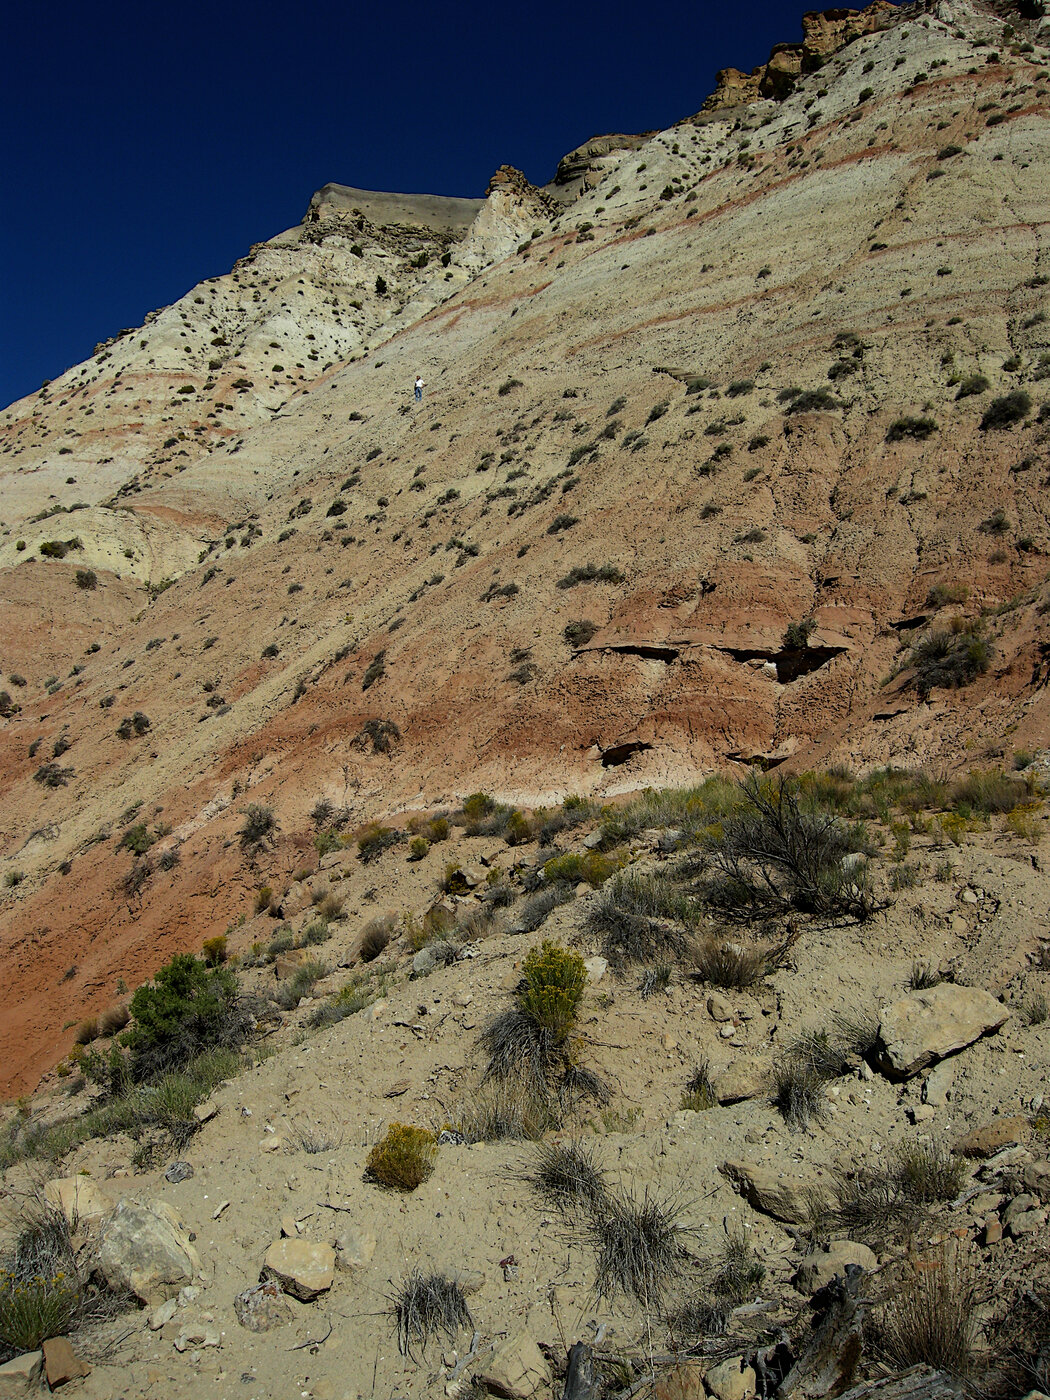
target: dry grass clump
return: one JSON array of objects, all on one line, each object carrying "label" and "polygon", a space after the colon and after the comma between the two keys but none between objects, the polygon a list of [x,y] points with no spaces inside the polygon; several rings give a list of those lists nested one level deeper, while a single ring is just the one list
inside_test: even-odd
[{"label": "dry grass clump", "polygon": [[930,1204],[955,1200],[963,1189],[969,1174],[965,1162],[938,1143],[906,1143],[896,1151],[893,1170],[901,1191],[906,1199],[917,1204]]},{"label": "dry grass clump", "polygon": [[453,1341],[460,1328],[473,1326],[473,1321],[462,1289],[457,1282],[441,1273],[424,1274],[417,1269],[407,1277],[391,1300],[391,1312],[395,1320],[399,1350],[402,1355],[410,1355],[417,1344],[422,1354],[431,1336],[443,1334]]},{"label": "dry grass clump", "polygon": [[590,1150],[580,1142],[566,1144],[550,1143],[541,1145],[529,1169],[522,1174],[525,1181],[544,1199],[559,1209],[573,1210],[581,1206],[588,1210],[601,1210],[608,1201],[608,1189],[603,1172],[596,1163]]},{"label": "dry grass clump", "polygon": [[911,1261],[882,1310],[880,1332],[881,1347],[888,1360],[901,1368],[924,1364],[963,1378],[971,1371],[977,1334],[976,1280],[972,1269],[956,1251],[943,1251],[938,1254]]},{"label": "dry grass clump", "polygon": [[689,947],[689,933],[697,918],[696,907],[688,895],[663,873],[647,873],[628,868],[607,882],[588,916],[587,928],[602,937],[602,953],[616,966],[665,960],[678,961]]},{"label": "dry grass clump", "polygon": [[709,1061],[706,1057],[699,1060],[687,1084],[679,1104],[680,1110],[703,1111],[718,1106],[718,1101],[711,1078]]},{"label": "dry grass clump", "polygon": [[731,1307],[736,1307],[753,1300],[765,1279],[766,1270],[753,1247],[744,1235],[738,1234],[727,1239],[711,1282],[711,1290],[718,1298]]},{"label": "dry grass clump", "polygon": [[576,896],[572,884],[565,882],[558,882],[537,892],[525,901],[515,920],[515,927],[526,933],[532,933],[540,928],[554,909],[572,900]]},{"label": "dry grass clump", "polygon": [[601,1210],[592,1214],[588,1226],[588,1234],[596,1253],[596,1290],[601,1297],[611,1298],[621,1292],[636,1299],[647,1309],[658,1309],[681,1276],[687,1257],[685,1241],[690,1231],[679,1222],[684,1203],[678,1200],[658,1201],[646,1188],[640,1201],[628,1194],[608,1198]]},{"label": "dry grass clump", "polygon": [[373,961],[381,955],[394,937],[397,930],[397,919],[393,914],[387,914],[369,921],[362,929],[359,942],[359,955],[362,961],[366,963]]},{"label": "dry grass clump", "polygon": [[392,1123],[383,1138],[373,1146],[366,1161],[366,1178],[392,1189],[410,1193],[431,1176],[436,1159],[437,1143],[434,1132],[411,1125]]},{"label": "dry grass clump", "polygon": [[708,984],[724,989],[746,990],[760,982],[769,970],[771,949],[769,945],[755,944],[747,946],[715,937],[707,937],[697,944],[693,952],[692,963],[695,976]]},{"label": "dry grass clump", "polygon": [[488,1086],[471,1095],[458,1106],[451,1128],[468,1143],[507,1141],[538,1141],[547,1132],[557,1127],[560,1121],[556,1103],[547,1093],[539,1096],[525,1083],[504,1083],[497,1086]]},{"label": "dry grass clump", "polygon": [[863,1242],[883,1243],[897,1231],[913,1231],[923,1224],[931,1205],[956,1200],[969,1176],[966,1164],[938,1144],[910,1143],[901,1146],[885,1164],[840,1179],[838,1185],[838,1205],[831,1214],[832,1223]]},{"label": "dry grass clump", "polygon": [[310,961],[300,965],[289,979],[281,984],[272,996],[273,1001],[284,1010],[288,1011],[296,1008],[302,999],[310,995],[316,983],[328,973],[326,965],[318,961]]},{"label": "dry grass clump", "polygon": [[112,1036],[126,1027],[130,1020],[130,1012],[127,1004],[119,1003],[108,1008],[98,1016],[98,1035],[105,1037]]},{"label": "dry grass clump", "polygon": [[335,922],[344,917],[345,907],[345,901],[342,896],[332,891],[326,891],[315,902],[318,913],[327,921]]}]

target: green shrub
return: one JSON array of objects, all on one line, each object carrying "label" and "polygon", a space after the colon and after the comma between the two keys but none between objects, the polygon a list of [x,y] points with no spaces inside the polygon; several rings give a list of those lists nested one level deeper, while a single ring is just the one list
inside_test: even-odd
[{"label": "green shrub", "polygon": [[990,387],[990,381],[982,374],[976,374],[966,377],[959,386],[956,396],[957,401],[967,397],[979,395],[987,392]]},{"label": "green shrub", "polygon": [[556,586],[560,589],[568,589],[582,583],[603,582],[617,584],[623,582],[625,575],[614,565],[607,563],[600,566],[589,564],[573,567],[567,575],[557,581]]},{"label": "green shrub", "polygon": [[430,843],[424,836],[414,836],[409,843],[409,859],[413,861],[418,861],[423,859],[429,851],[430,847]]},{"label": "green shrub", "polygon": [[577,647],[585,646],[599,629],[597,624],[590,620],[585,619],[568,623],[563,630],[563,637],[570,646]]},{"label": "green shrub", "polygon": [[934,688],[957,689],[966,686],[988,670],[995,653],[991,642],[984,636],[981,620],[977,618],[957,629],[934,628],[917,642],[911,651],[909,661],[912,671],[909,683],[925,701]]},{"label": "green shrub", "polygon": [[224,967],[211,968],[191,954],[176,954],[155,976],[152,982],[139,987],[129,1003],[134,1025],[121,1037],[129,1053],[129,1074],[135,1082],[151,1079],[185,1065],[208,1050],[233,1048],[242,1043],[248,1031],[248,1015],[238,1004],[238,986],[234,974]]},{"label": "green shrub", "polygon": [[75,582],[77,587],[82,590],[87,591],[95,589],[97,585],[97,576],[94,570],[88,569],[77,569],[75,576]]},{"label": "green shrub", "polygon": [[582,958],[545,939],[540,948],[534,949],[525,957],[523,965],[523,988],[518,994],[518,1005],[536,1024],[544,1028],[558,1044],[565,1041],[575,1021],[579,1003],[586,985],[587,975]]},{"label": "green shrub", "polygon": [[916,417],[912,416],[902,416],[893,421],[888,428],[885,441],[893,443],[908,438],[924,440],[938,430],[938,426],[935,420],[927,416]]},{"label": "green shrub", "polygon": [[275,815],[270,807],[256,803],[249,803],[242,813],[245,819],[238,834],[242,848],[251,851],[260,848],[267,840],[271,840],[277,825]]},{"label": "green shrub", "polygon": [[982,431],[1008,428],[1021,421],[1032,411],[1032,401],[1030,396],[1025,390],[1017,389],[992,401],[981,419],[980,426]]},{"label": "green shrub", "polygon": [[366,1177],[389,1188],[409,1193],[428,1179],[434,1168],[437,1150],[437,1141],[434,1133],[426,1129],[395,1122],[391,1124],[383,1138],[372,1147],[366,1163]]},{"label": "green shrub", "polygon": [[783,643],[786,648],[801,650],[808,648],[810,637],[817,626],[816,621],[813,617],[808,617],[800,621],[789,623],[785,630],[783,637]]},{"label": "green shrub", "polygon": [[565,883],[576,884],[584,881],[597,889],[623,866],[625,858],[621,853],[608,854],[598,851],[589,851],[583,854],[569,853],[552,857],[543,867],[546,880],[551,884]]},{"label": "green shrub", "polygon": [[802,391],[798,393],[785,411],[789,414],[816,411],[827,411],[840,408],[841,404],[828,389],[820,388],[814,390]]},{"label": "green shrub", "polygon": [[926,599],[926,607],[939,608],[949,604],[960,604],[966,601],[969,591],[967,585],[961,584],[938,583],[929,589]]},{"label": "green shrub", "polygon": [[357,835],[358,857],[364,864],[377,861],[384,851],[400,843],[404,838],[404,833],[375,822],[367,824]]}]

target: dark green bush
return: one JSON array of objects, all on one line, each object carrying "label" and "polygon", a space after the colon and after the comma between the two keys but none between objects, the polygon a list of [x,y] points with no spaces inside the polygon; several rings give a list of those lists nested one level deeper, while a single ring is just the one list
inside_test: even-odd
[{"label": "dark green bush", "polygon": [[238,1005],[237,977],[225,967],[210,967],[192,954],[176,954],[155,976],[152,982],[139,987],[129,1003],[134,1024],[120,1037],[128,1053],[127,1069],[131,1079],[138,1083],[178,1069],[210,1049],[234,1048],[245,1040],[250,1022],[246,1011]]},{"label": "dark green bush", "polygon": [[902,416],[893,421],[887,431],[885,441],[890,442],[896,442],[908,438],[923,440],[932,435],[938,428],[936,421],[927,416]]},{"label": "dark green bush", "polygon": [[1021,421],[1031,412],[1032,402],[1030,395],[1026,391],[1019,389],[993,400],[981,419],[980,427],[983,432],[992,429],[1005,429]]},{"label": "dark green bush", "polygon": [[841,404],[827,389],[819,388],[814,390],[802,391],[795,397],[786,410],[787,414],[815,411],[827,411],[840,408]]}]

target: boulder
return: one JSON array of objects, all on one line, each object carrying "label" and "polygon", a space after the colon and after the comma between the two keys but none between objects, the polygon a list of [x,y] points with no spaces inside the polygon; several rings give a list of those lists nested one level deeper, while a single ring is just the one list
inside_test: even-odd
[{"label": "boulder", "polygon": [[698,1359],[690,1359],[658,1374],[652,1389],[653,1400],[705,1400],[706,1393],[703,1378],[703,1363]]},{"label": "boulder", "polygon": [[43,1352],[44,1368],[48,1385],[53,1390],[67,1382],[87,1376],[91,1373],[91,1367],[77,1356],[70,1342],[64,1337],[54,1337],[43,1342]]},{"label": "boulder", "polygon": [[1044,1201],[1050,1201],[1050,1161],[1037,1161],[1025,1168],[1022,1179],[1026,1188],[1036,1194]]},{"label": "boulder", "polygon": [[799,1224],[806,1223],[832,1202],[832,1192],[827,1184],[817,1179],[791,1176],[784,1171],[745,1161],[726,1161],[719,1169],[753,1208],[786,1223]]},{"label": "boulder", "polygon": [[282,1294],[280,1286],[276,1280],[271,1279],[244,1290],[234,1298],[234,1312],[240,1325],[253,1332],[264,1332],[292,1320],[292,1310]]},{"label": "boulder", "polygon": [[200,1324],[187,1324],[173,1343],[174,1348],[181,1353],[190,1350],[209,1347],[219,1347],[221,1343],[220,1333],[217,1329]]},{"label": "boulder", "polygon": [[934,1107],[942,1107],[947,1104],[954,1079],[955,1067],[952,1062],[948,1061],[940,1064],[932,1070],[923,1083],[922,1096],[924,1104]]},{"label": "boulder", "polygon": [[525,1331],[510,1335],[497,1345],[490,1357],[481,1364],[476,1374],[481,1385],[492,1393],[507,1400],[525,1400],[539,1388],[550,1383],[551,1375],[548,1363],[534,1340]]},{"label": "boulder", "polygon": [[718,992],[712,992],[707,998],[707,1010],[712,1019],[717,1022],[726,1022],[732,1020],[734,1014],[732,1006],[726,997]]},{"label": "boulder", "polygon": [[719,1400],[749,1400],[756,1394],[756,1373],[752,1367],[744,1363],[744,1357],[737,1356],[728,1359],[708,1369],[703,1380],[708,1392]]},{"label": "boulder", "polygon": [[376,1237],[372,1231],[362,1226],[350,1226],[335,1238],[336,1266],[342,1270],[350,1270],[362,1268],[370,1262],[376,1249]]},{"label": "boulder", "polygon": [[111,1212],[116,1202],[114,1197],[89,1177],[82,1176],[53,1179],[45,1184],[44,1193],[47,1202],[62,1213],[73,1230],[79,1225],[94,1223]]},{"label": "boulder", "polygon": [[1003,1148],[1024,1141],[1028,1134],[1029,1127],[1028,1120],[1021,1114],[996,1118],[959,1138],[954,1145],[954,1152],[963,1156],[981,1159],[989,1158]]},{"label": "boulder", "polygon": [[589,984],[594,985],[601,981],[608,969],[608,961],[603,957],[596,955],[584,960],[584,964]]},{"label": "boulder", "polygon": [[866,1271],[877,1267],[877,1259],[874,1253],[865,1245],[848,1240],[834,1240],[827,1247],[809,1250],[792,1281],[797,1290],[807,1296],[811,1296],[825,1286],[836,1276],[844,1277],[847,1265],[857,1265]]},{"label": "boulder", "polygon": [[200,1267],[200,1260],[177,1213],[164,1201],[154,1201],[142,1206],[122,1199],[113,1213],[102,1225],[98,1257],[99,1268],[110,1287],[116,1291],[131,1292],[148,1304],[154,1305],[178,1292],[181,1287],[192,1282]]},{"label": "boulder", "polygon": [[292,949],[278,955],[274,962],[274,972],[277,980],[287,980],[294,977],[304,963],[315,960],[316,955],[313,949],[309,948]]},{"label": "boulder", "polygon": [[880,1019],[878,1052],[879,1066],[888,1077],[899,1079],[910,1077],[1000,1028],[1010,1016],[1010,1010],[982,989],[943,983],[931,988],[914,992],[883,1008]]},{"label": "boulder", "polygon": [[43,1365],[43,1354],[40,1350],[20,1355],[0,1366],[0,1400],[5,1400],[9,1397],[20,1397],[30,1394],[39,1394]]},{"label": "boulder", "polygon": [[330,1288],[334,1282],[335,1264],[335,1250],[330,1244],[312,1242],[300,1239],[278,1239],[267,1249],[260,1281],[274,1278],[287,1293],[305,1302],[311,1301]]}]

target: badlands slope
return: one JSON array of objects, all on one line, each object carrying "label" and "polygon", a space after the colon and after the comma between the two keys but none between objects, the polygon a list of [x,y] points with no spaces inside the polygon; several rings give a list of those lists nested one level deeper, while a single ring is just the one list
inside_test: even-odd
[{"label": "badlands slope", "polygon": [[[26,1089],[69,1047],[62,1028],[237,918],[261,879],[234,841],[247,800],[272,805],[282,832],[265,874],[275,886],[300,864],[318,796],[349,804],[356,820],[449,802],[479,788],[522,803],[680,783],[737,761],[968,766],[1047,746],[1046,578],[1050,309],[1047,31],[1001,7],[949,2],[821,20],[797,79],[726,74],[706,108],[664,133],[585,145],[547,191],[503,168],[468,226],[469,204],[325,188],[300,227],[253,248],[247,258],[0,415],[2,662],[8,714],[0,723],[0,849],[4,876],[0,973],[12,994],[0,1021],[4,1089]],[[903,676],[884,684],[950,589],[956,599],[939,620],[987,611],[993,664],[971,687],[921,699]],[[117,846],[130,814],[163,831],[138,890],[124,887],[133,857]],[[1018,389],[1031,400],[1019,423],[981,430],[989,403]],[[393,722],[402,736],[391,753],[374,753],[362,729],[368,719]],[[934,420],[928,437],[892,439],[900,418]],[[786,626],[813,618],[807,649],[784,647]],[[791,412],[791,389],[826,392],[809,411]],[[980,374],[988,388],[959,398],[960,385]],[[410,392],[417,372],[428,384],[420,406]],[[78,541],[59,559],[42,544]],[[57,787],[35,777],[53,762]]]}]

